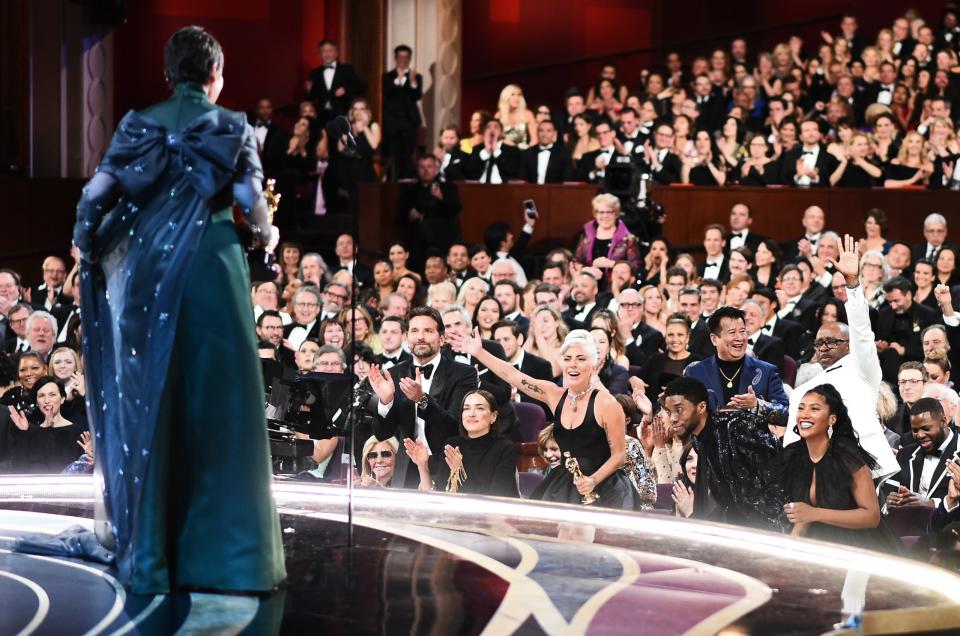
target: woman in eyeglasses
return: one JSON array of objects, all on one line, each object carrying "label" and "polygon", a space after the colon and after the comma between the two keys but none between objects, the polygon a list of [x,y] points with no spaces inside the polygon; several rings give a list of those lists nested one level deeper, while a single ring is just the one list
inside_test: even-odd
[{"label": "woman in eyeglasses", "polygon": [[376,437],[372,436],[366,440],[362,450],[362,471],[359,484],[364,487],[390,487],[396,463],[396,456],[399,446],[398,440],[394,437],[379,442]]},{"label": "woman in eyeglasses", "polygon": [[496,399],[487,391],[478,389],[465,394],[461,408],[460,435],[447,440],[443,449],[443,461],[437,462],[437,473],[431,477],[428,466],[429,450],[421,440],[404,439],[405,449],[412,462],[418,467],[420,475],[420,491],[440,490],[470,494],[512,497],[519,497],[516,447],[511,440],[499,436],[497,427],[498,409]]}]

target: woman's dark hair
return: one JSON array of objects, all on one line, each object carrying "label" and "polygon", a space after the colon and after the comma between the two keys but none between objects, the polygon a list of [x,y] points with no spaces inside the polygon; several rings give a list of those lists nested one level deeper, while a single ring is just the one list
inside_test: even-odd
[{"label": "woman's dark hair", "polygon": [[38,379],[32,388],[32,392],[35,399],[41,388],[49,384],[53,384],[57,387],[61,397],[65,399],[67,397],[64,385],[55,377],[51,375],[47,375]]},{"label": "woman's dark hair", "polygon": [[720,131],[720,136],[723,136],[722,130],[723,126],[725,126],[727,122],[731,120],[735,122],[736,127],[735,138],[736,143],[742,143],[744,139],[746,128],[742,121],[740,119],[728,115],[725,119]]},{"label": "woman's dark hair", "polygon": [[20,362],[25,358],[30,357],[36,358],[43,366],[47,367],[48,365],[42,354],[38,352],[34,351],[24,351],[19,354],[16,358],[16,366],[19,371]]},{"label": "woman's dark hair", "polygon": [[397,290],[399,287],[399,283],[401,280],[408,279],[412,281],[414,285],[414,296],[410,304],[411,307],[417,307],[425,304],[424,292],[422,283],[416,276],[408,272],[398,278],[394,289]]},{"label": "woman's dark hair", "polygon": [[350,334],[336,318],[328,318],[321,321],[318,331],[319,333],[319,345],[331,344],[325,341],[325,332],[328,326],[335,326],[341,329],[344,334],[344,341],[343,346],[345,347],[348,343],[350,338]]},{"label": "woman's dark hair", "polygon": [[831,445],[845,441],[855,444],[859,452],[860,458],[871,470],[877,466],[875,458],[860,446],[858,435],[854,429],[847,409],[839,392],[832,384],[822,384],[809,390],[807,394],[813,393],[822,396],[830,411],[837,418],[832,428]]},{"label": "woman's dark hair", "polygon": [[876,223],[880,226],[881,232],[881,236],[886,236],[888,229],[888,219],[886,214],[882,209],[876,208],[872,208],[865,213],[864,218],[864,222],[865,222],[872,217]]},{"label": "woman's dark hair", "polygon": [[[772,264],[775,269],[777,264],[781,263],[783,258],[782,253],[776,241],[769,238],[763,238],[759,244],[764,246],[772,253],[774,260]],[[755,260],[756,255],[754,252],[754,265],[756,265]]]},{"label": "woman's dark hair", "polygon": [[486,296],[481,299],[474,309],[472,320],[472,324],[479,327],[478,320],[480,307],[486,302],[491,301],[495,303],[498,310],[498,317],[496,323],[503,319],[504,313],[502,306],[498,300],[492,296]]},{"label": "woman's dark hair", "polygon": [[[472,395],[480,395],[486,402],[491,411],[499,416],[499,409],[496,398],[488,391],[481,389],[476,389],[470,391],[465,394],[460,407],[460,416],[458,419],[458,424],[460,435],[467,438],[468,434],[463,424],[463,418],[462,414],[466,399]],[[494,436],[499,436],[499,417],[490,424],[490,433]]]},{"label": "woman's dark hair", "polygon": [[691,438],[683,447],[679,460],[680,473],[678,480],[686,487],[693,489],[695,485],[693,481],[688,476],[686,468],[686,463],[691,452],[694,451],[693,441]]},{"label": "woman's dark hair", "polygon": [[609,366],[613,361],[615,353],[613,347],[613,343],[611,333],[608,329],[602,326],[590,326],[589,329],[590,332],[597,330],[602,332],[607,337],[608,343],[608,348],[607,357],[603,362],[603,367]]},{"label": "woman's dark hair", "polygon": [[176,31],[168,40],[164,49],[164,70],[167,82],[173,85],[183,82],[195,82],[203,85],[208,82],[212,69],[216,66],[223,68],[223,53],[220,43],[211,35],[199,26],[189,26]]},{"label": "woman's dark hair", "polygon": [[823,315],[826,307],[832,305],[835,309],[838,322],[847,323],[847,318],[844,303],[837,298],[831,297],[822,301],[816,311],[816,322],[818,329],[822,324]]}]

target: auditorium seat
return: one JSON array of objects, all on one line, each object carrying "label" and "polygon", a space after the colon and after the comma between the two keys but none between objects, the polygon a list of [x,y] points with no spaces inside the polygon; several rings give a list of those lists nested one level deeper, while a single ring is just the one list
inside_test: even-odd
[{"label": "auditorium seat", "polygon": [[790,356],[784,355],[783,361],[782,378],[782,382],[793,387],[796,380],[798,365],[796,361]]},{"label": "auditorium seat", "polygon": [[513,441],[523,443],[532,442],[536,442],[540,431],[545,427],[546,423],[545,413],[541,407],[535,404],[520,402],[513,403],[517,419],[517,425],[514,429],[513,436]]}]

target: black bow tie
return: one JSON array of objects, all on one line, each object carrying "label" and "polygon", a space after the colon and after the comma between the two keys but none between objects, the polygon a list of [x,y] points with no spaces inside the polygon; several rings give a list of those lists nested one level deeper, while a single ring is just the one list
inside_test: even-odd
[{"label": "black bow tie", "polygon": [[269,127],[270,123],[269,121],[257,120],[255,127]]},{"label": "black bow tie", "polygon": [[731,238],[742,238],[743,236],[743,234],[742,233],[738,233],[734,232],[736,233],[731,233]]},{"label": "black bow tie", "polygon": [[400,361],[400,356],[392,357],[386,356],[386,354],[382,355],[382,363],[391,363],[396,364]]},{"label": "black bow tie", "polygon": [[325,69],[331,69],[335,70],[336,66],[334,63],[329,63],[331,64],[326,64],[322,67]]},{"label": "black bow tie", "polygon": [[805,150],[801,153],[805,156],[806,155],[812,155],[816,154],[815,151],[809,150]]},{"label": "black bow tie", "polygon": [[540,152],[547,152],[551,150],[553,146],[553,144],[551,144],[546,146],[540,145],[539,148]]},{"label": "black bow tie", "polygon": [[926,455],[932,457],[936,458],[940,458],[942,454],[942,452],[939,448],[928,452],[926,452]]},{"label": "black bow tie", "polygon": [[430,379],[434,368],[433,365],[415,365],[415,370],[419,370],[421,374],[424,379]]}]

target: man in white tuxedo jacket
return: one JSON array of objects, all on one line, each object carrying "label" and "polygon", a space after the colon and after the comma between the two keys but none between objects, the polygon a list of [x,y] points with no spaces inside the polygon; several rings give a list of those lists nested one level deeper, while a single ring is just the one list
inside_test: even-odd
[{"label": "man in white tuxedo jacket", "polygon": [[876,410],[882,375],[874,337],[869,318],[869,309],[859,283],[859,271],[858,246],[848,234],[835,267],[846,277],[847,297],[845,305],[849,326],[842,323],[825,323],[818,332],[814,345],[817,349],[823,370],[812,379],[797,387],[791,394],[789,406],[788,425],[783,441],[784,447],[799,440],[799,435],[795,430],[797,410],[801,399],[811,388],[824,384],[832,384],[841,394],[862,447],[876,459],[877,467],[873,472],[873,478],[882,480],[899,472],[900,467],[885,437]]}]

